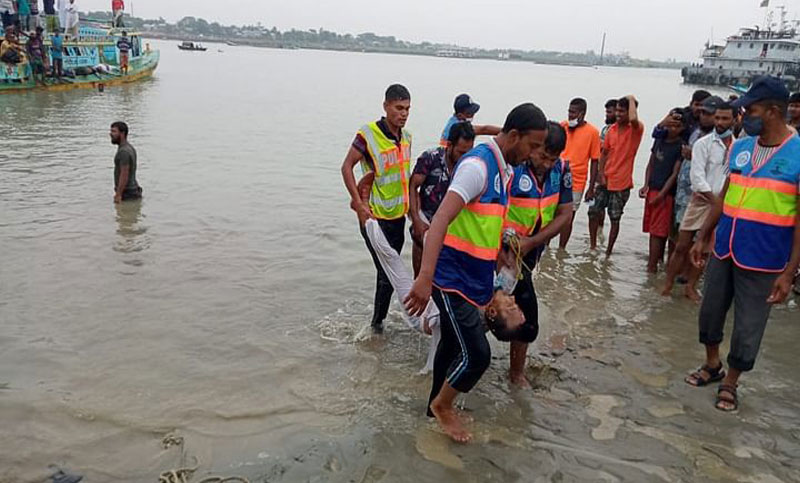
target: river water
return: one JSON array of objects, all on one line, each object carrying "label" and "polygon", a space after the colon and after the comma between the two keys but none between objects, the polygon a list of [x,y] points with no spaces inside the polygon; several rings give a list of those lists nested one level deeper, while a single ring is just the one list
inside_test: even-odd
[{"label": "river water", "polygon": [[[541,66],[524,63],[216,46],[205,53],[180,53],[171,42],[153,42],[162,52],[162,62],[153,81],[107,90],[17,95],[0,97],[0,482],[44,481],[54,464],[89,481],[153,482],[162,471],[199,464],[196,478],[209,473],[245,476],[254,481],[612,481],[800,481],[800,407],[796,358],[799,332],[797,299],[774,310],[755,372],[743,377],[739,415],[723,415],[712,408],[714,388],[691,389],[682,382],[683,374],[700,363],[695,304],[656,295],[662,278],[645,274],[647,239],[641,232],[642,202],[631,200],[615,255],[609,260],[589,251],[585,207],[580,211],[568,253],[547,253],[537,279],[543,329],[530,358],[534,391],[513,390],[507,385],[508,348],[493,341],[493,363],[480,385],[461,402],[474,417],[475,444],[454,446],[423,415],[430,379],[416,374],[424,361],[427,339],[407,329],[395,305],[382,338],[367,336],[375,274],[340,179],[339,166],[357,127],[380,116],[383,89],[394,81],[411,89],[414,154],[435,145],[456,93],[468,90],[483,106],[476,121],[498,124],[515,104],[534,100],[552,119],[563,119],[571,96],[588,98],[591,122],[600,123],[605,99],[636,93],[648,131],[671,107],[684,105],[692,93],[675,71]],[[115,207],[112,202],[113,148],[107,128],[115,119],[129,122],[145,201]],[[650,146],[646,140],[639,152],[636,180],[640,185]],[[183,438],[183,445],[161,445],[166,435]]]}]

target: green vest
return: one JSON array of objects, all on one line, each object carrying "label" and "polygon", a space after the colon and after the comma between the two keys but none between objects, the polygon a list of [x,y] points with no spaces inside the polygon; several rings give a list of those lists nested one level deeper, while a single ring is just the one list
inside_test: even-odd
[{"label": "green vest", "polygon": [[372,187],[369,203],[373,214],[376,218],[390,220],[401,218],[407,214],[409,203],[409,191],[411,134],[401,128],[401,140],[399,146],[385,135],[375,121],[364,126],[359,130],[359,134],[365,139],[368,152],[374,163],[372,167],[362,160],[362,169],[365,174],[374,169],[375,177]]}]

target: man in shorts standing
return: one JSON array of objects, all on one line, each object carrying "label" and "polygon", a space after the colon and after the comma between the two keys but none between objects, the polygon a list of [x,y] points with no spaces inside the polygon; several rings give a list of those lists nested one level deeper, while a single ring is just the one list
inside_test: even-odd
[{"label": "man in shorts standing", "polygon": [[621,219],[633,185],[632,177],[635,159],[644,131],[644,125],[638,118],[637,108],[638,101],[631,95],[617,100],[617,121],[607,132],[599,165],[596,186],[592,187],[595,192],[595,202],[589,210],[590,245],[593,250],[597,247],[597,236],[602,215],[607,210],[611,225],[606,255],[610,256],[619,233]]}]

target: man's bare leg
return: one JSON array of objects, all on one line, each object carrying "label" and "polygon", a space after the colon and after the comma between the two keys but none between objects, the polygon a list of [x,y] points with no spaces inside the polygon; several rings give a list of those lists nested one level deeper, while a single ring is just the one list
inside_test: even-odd
[{"label": "man's bare leg", "polygon": [[465,429],[454,406],[455,400],[459,393],[446,380],[439,393],[431,403],[430,408],[440,426],[450,438],[459,443],[468,443],[472,438],[472,434]]},{"label": "man's bare leg", "polygon": [[595,250],[597,247],[597,241],[598,231],[601,225],[598,217],[591,216],[589,219],[590,244],[590,249]]},{"label": "man's bare leg", "polygon": [[683,269],[688,259],[688,253],[691,247],[692,241],[694,236],[694,232],[686,231],[680,231],[676,248],[671,258],[667,267],[667,273],[665,285],[661,295],[668,296],[671,294],[674,284],[676,278]]},{"label": "man's bare leg", "polygon": [[699,268],[690,263],[689,262],[687,270],[687,278],[688,280],[684,290],[685,297],[695,302],[700,302],[702,298],[696,287],[702,272],[701,268]]},{"label": "man's bare leg", "polygon": [[510,362],[509,379],[512,384],[524,388],[530,388],[531,386],[525,375],[525,368],[527,356],[528,344],[523,342],[511,341],[510,346]]},{"label": "man's bare leg", "polygon": [[566,249],[568,243],[571,237],[576,212],[573,212],[571,222],[565,225],[560,234],[559,247],[561,250]]},{"label": "man's bare leg", "polygon": [[610,257],[611,255],[620,230],[620,220],[614,221],[612,219],[611,224],[611,229],[610,229],[608,245],[606,252],[606,256]]}]

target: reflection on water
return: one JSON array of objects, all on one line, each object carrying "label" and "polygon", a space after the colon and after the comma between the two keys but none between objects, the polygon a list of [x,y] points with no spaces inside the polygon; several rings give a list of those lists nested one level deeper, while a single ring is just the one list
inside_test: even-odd
[{"label": "reflection on water", "polygon": [[[151,241],[147,235],[147,228],[142,222],[142,208],[143,200],[139,199],[115,204],[118,237],[113,248],[116,251],[123,253],[134,253],[149,249]],[[125,263],[134,264],[134,261],[126,260]]]},{"label": "reflection on water", "polygon": [[[542,328],[528,372],[536,391],[519,391],[507,385],[508,347],[492,340],[493,365],[479,385],[461,403],[475,420],[476,445],[453,446],[424,415],[430,378],[417,375],[429,340],[407,327],[397,306],[389,314],[384,338],[369,337],[374,270],[347,205],[338,167],[357,127],[378,116],[385,85],[401,79],[413,92],[414,155],[435,145],[456,93],[466,90],[482,103],[480,122],[500,123],[511,106],[532,96],[552,119],[562,119],[572,96],[588,98],[590,120],[600,121],[604,100],[635,91],[648,128],[692,95],[673,70],[586,69],[491,61],[240,48],[201,56],[180,54],[172,43],[160,43],[163,63],[153,81],[114,89],[2,97],[0,108],[0,481],[42,481],[50,463],[86,476],[86,481],[150,482],[181,463],[180,450],[160,446],[165,434],[183,436],[186,456],[199,459],[199,473],[248,476],[252,481],[410,481],[798,481],[800,432],[796,346],[799,333],[797,301],[775,309],[755,373],[742,379],[740,415],[720,415],[713,408],[713,388],[696,390],[682,383],[683,374],[699,363],[695,305],[659,296],[645,272],[647,239],[641,232],[642,203],[629,202],[613,258],[589,250],[585,207],[579,212],[568,253],[546,252],[536,278]],[[138,178],[147,188],[145,200],[111,205],[114,146],[108,142],[108,126],[125,119],[139,156]],[[333,90],[318,88],[319,71],[340,80]],[[642,181],[649,148],[641,148],[635,179]]]}]

